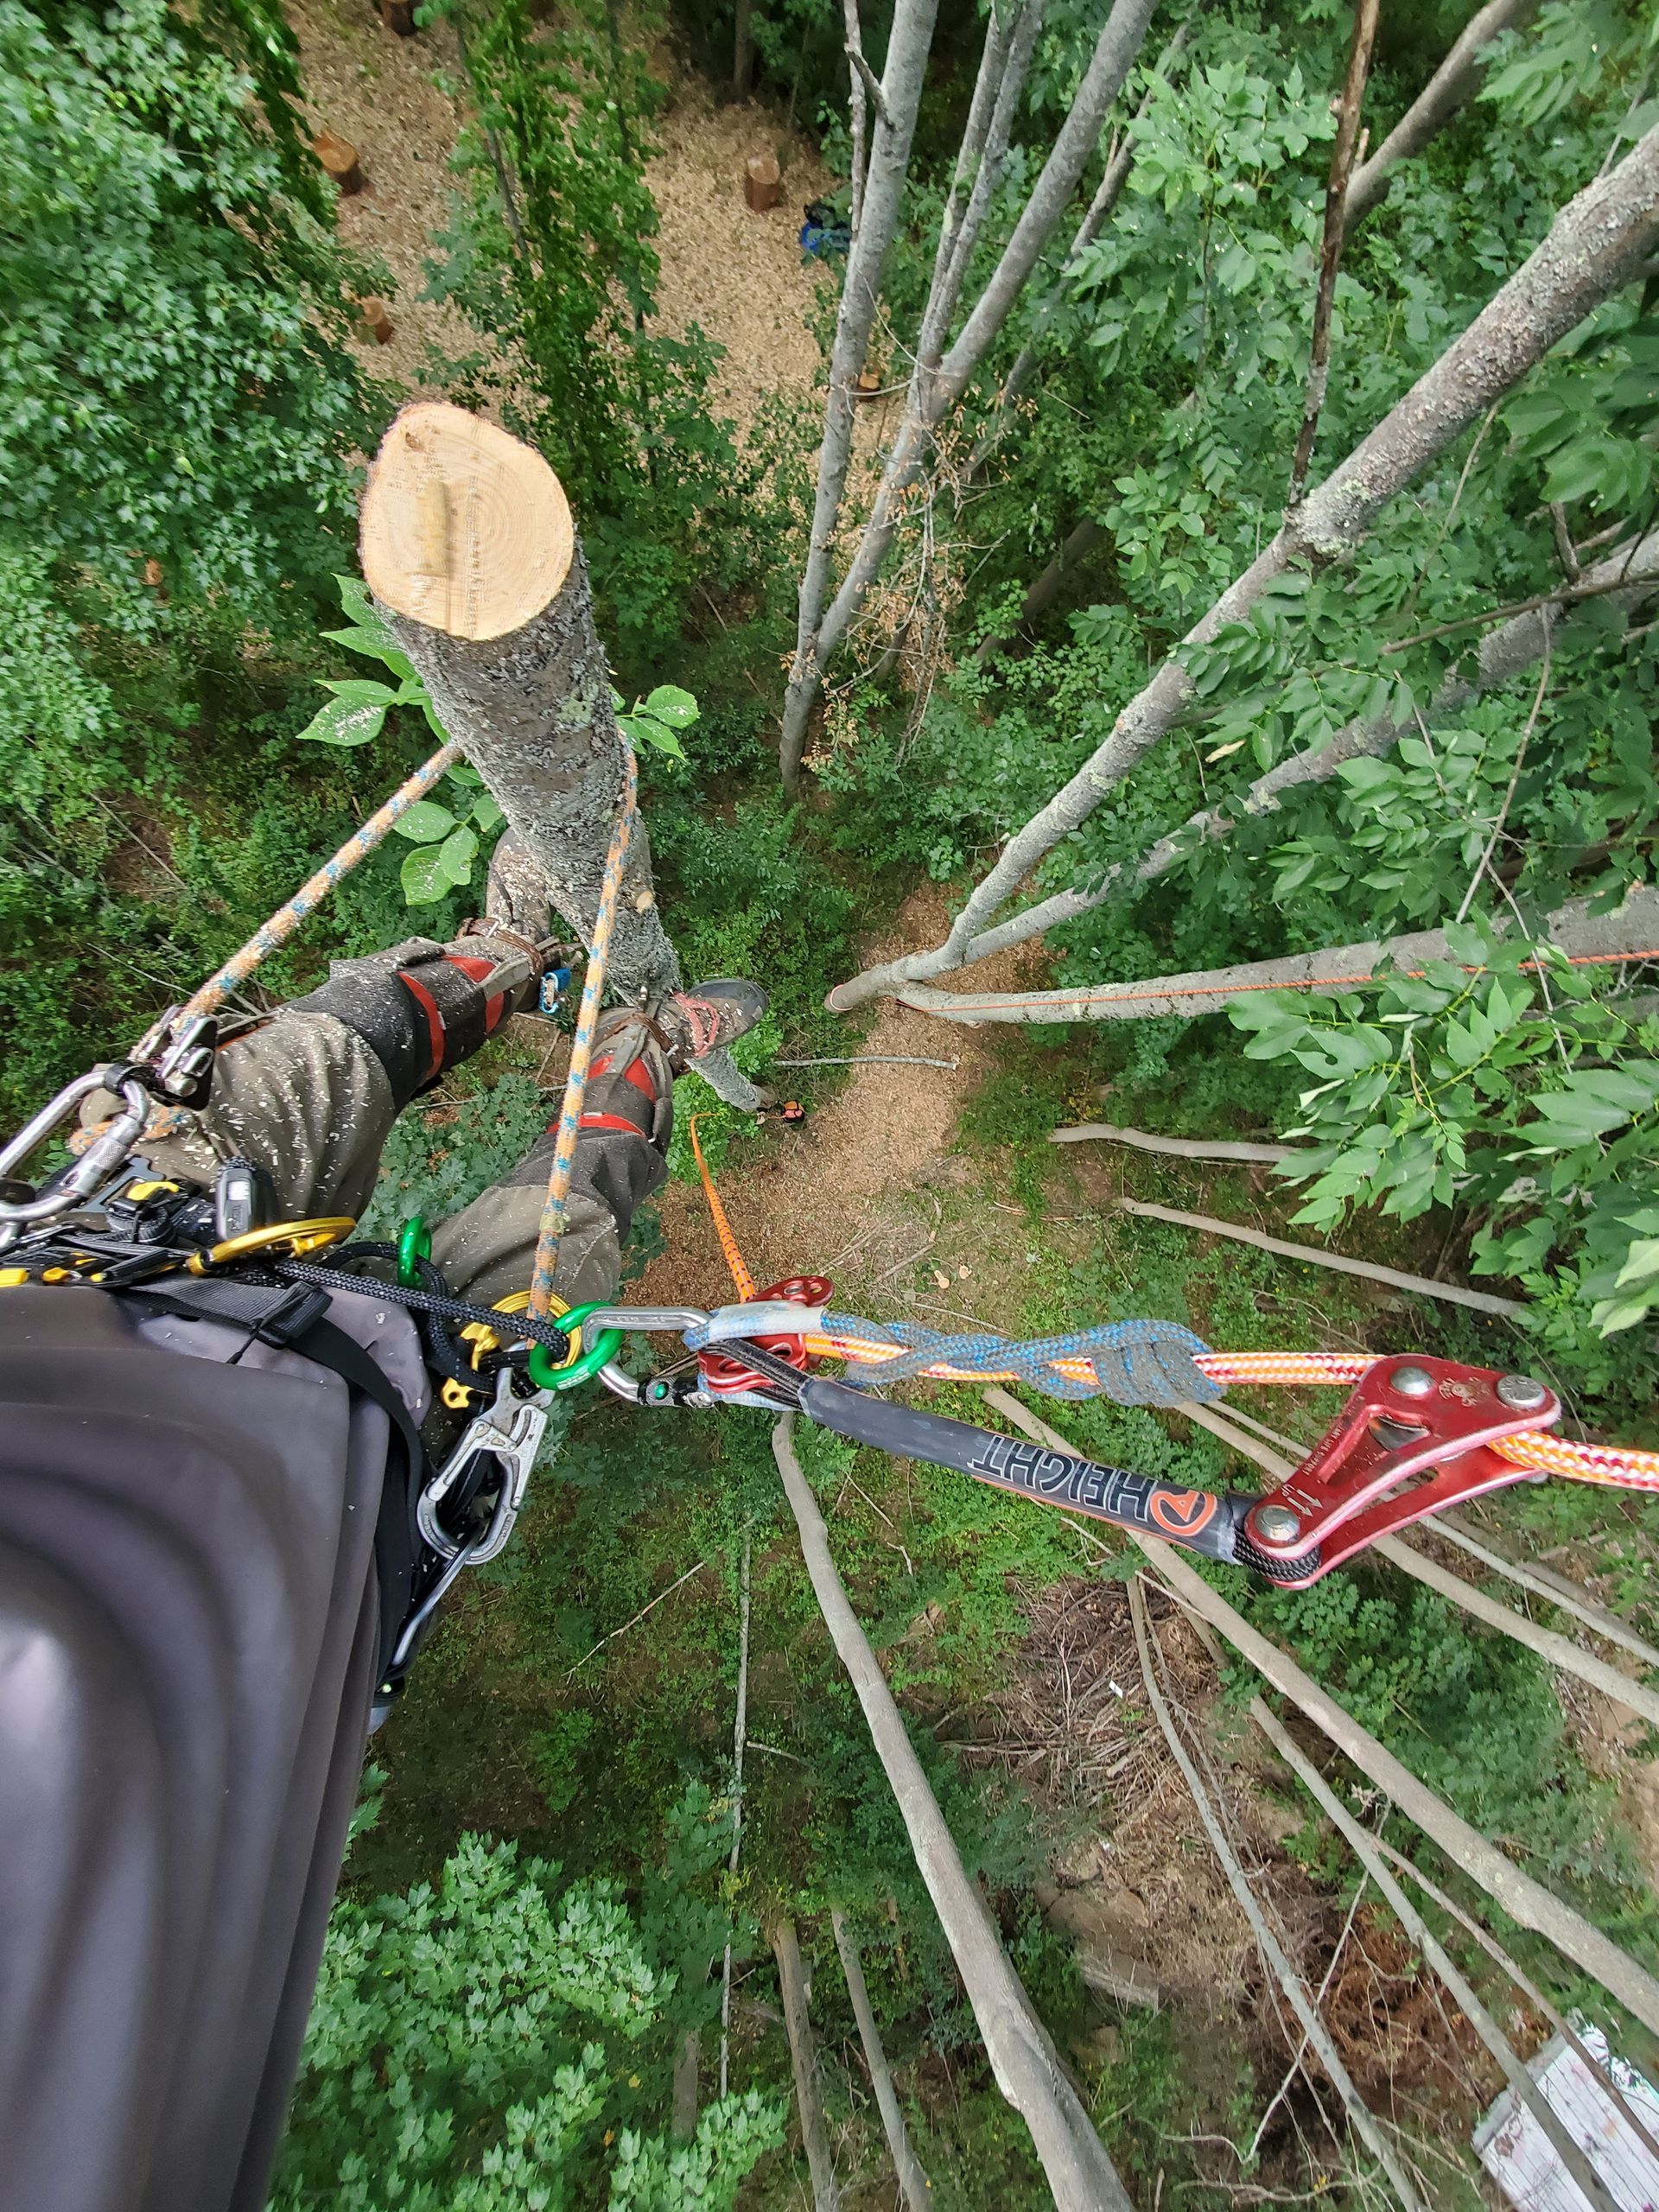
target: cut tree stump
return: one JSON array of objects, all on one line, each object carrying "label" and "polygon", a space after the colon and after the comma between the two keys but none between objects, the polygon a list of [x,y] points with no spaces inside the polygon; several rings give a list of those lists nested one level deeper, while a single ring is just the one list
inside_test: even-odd
[{"label": "cut tree stump", "polygon": [[752,212],[766,212],[779,205],[782,197],[781,171],[775,156],[768,152],[749,156],[745,168],[744,189],[747,204]]},{"label": "cut tree stump", "polygon": [[385,301],[378,296],[367,296],[359,302],[363,334],[365,339],[380,345],[390,344],[394,335],[394,328]]},{"label": "cut tree stump", "polygon": [[362,189],[365,181],[360,169],[359,151],[355,145],[328,129],[322,129],[312,139],[312,150],[327,175],[343,195],[352,195]]},{"label": "cut tree stump", "polygon": [[413,36],[416,30],[414,0],[379,0],[379,12],[383,26],[386,30],[402,37]]}]

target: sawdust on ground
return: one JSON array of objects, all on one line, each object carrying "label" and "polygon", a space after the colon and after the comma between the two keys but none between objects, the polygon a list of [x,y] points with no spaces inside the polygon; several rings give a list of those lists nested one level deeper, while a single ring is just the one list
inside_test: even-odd
[{"label": "sawdust on ground", "polygon": [[[959,1117],[966,1100],[997,1065],[991,1033],[951,1025],[884,1001],[862,1038],[849,1025],[844,1050],[849,1054],[890,1054],[956,1061],[954,1068],[889,1064],[856,1066],[845,1086],[802,1126],[770,1124],[760,1143],[734,1148],[719,1177],[720,1194],[741,1248],[760,1286],[798,1273],[830,1273],[840,1300],[853,1300],[895,1275],[937,1220],[938,1191],[969,1180],[968,1165],[955,1156]],[[654,1262],[636,1293],[641,1300],[718,1305],[732,1296],[725,1261],[700,1186],[674,1184],[658,1202],[668,1250]],[[888,936],[868,949],[872,959],[938,941],[949,923],[948,900],[939,887],[925,882],[905,902]],[[976,988],[1029,988],[1042,957],[1021,947],[976,968]]]}]

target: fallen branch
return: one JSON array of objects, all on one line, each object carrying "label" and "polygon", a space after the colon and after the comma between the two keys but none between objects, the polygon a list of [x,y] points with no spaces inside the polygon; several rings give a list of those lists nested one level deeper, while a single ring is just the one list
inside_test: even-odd
[{"label": "fallen branch", "polygon": [[1441,1981],[1541,2129],[1573,2184],[1599,2212],[1620,2212],[1614,2200],[1471,1986],[1389,1871],[1372,1836],[1351,1814],[1259,1695],[1250,1704],[1251,1719],[1343,1835],[1395,1913],[1405,1932]]},{"label": "fallen branch", "polygon": [[1319,1248],[1275,1237],[1237,1224],[1123,1197],[1116,1203],[1126,1212],[1240,1242],[1279,1256],[1325,1267],[1336,1271],[1496,1315],[1516,1314],[1526,1310],[1522,1302],[1337,1255]]},{"label": "fallen branch", "polygon": [[[1172,1546],[1148,1535],[1135,1539],[1167,1586],[1193,1614],[1219,1631],[1251,1665],[1319,1727],[1347,1758],[1516,1923],[1541,1935],[1652,2031],[1659,2035],[1659,1982],[1600,1930],[1514,1864],[1414,1776],[1286,1653],[1250,1625]],[[990,1385],[984,1398],[1034,1440],[1075,1454],[1079,1449],[1007,1392]]]},{"label": "fallen branch", "polygon": [[1355,2130],[1381,2164],[1406,2212],[1421,2212],[1421,2202],[1372,2114],[1361,2099],[1304,1984],[1270,1928],[1203,1786],[1196,1767],[1179,1732],[1159,1683],[1141,1575],[1128,1584],[1128,1599],[1144,1681],[1155,1718],[1189,1789],[1206,1834],[1249,1927],[1263,1964],[1274,1975],[1303,2030],[1303,2033],[1340,2098]]},{"label": "fallen branch", "polygon": [[[751,1534],[746,1527],[741,1555],[740,1580],[740,1650],[734,1741],[733,1835],[728,1864],[729,1876],[735,1878],[741,1857],[750,1630]],[[721,1993],[719,2094],[724,2099],[729,2085],[729,2035],[732,1999],[733,1936],[729,1931],[723,1950]]]},{"label": "fallen branch", "polygon": [[1522,1565],[1488,1548],[1452,1514],[1443,1512],[1434,1516],[1434,1534],[1470,1554],[1494,1572],[1579,1619],[1596,1634],[1620,1646],[1649,1669],[1659,1669],[1659,1653],[1619,1617],[1592,1603],[1563,1577]]},{"label": "fallen branch", "polygon": [[888,1054],[870,1054],[856,1056],[833,1056],[826,1058],[780,1058],[771,1063],[774,1067],[791,1068],[835,1065],[855,1065],[881,1064],[920,1065],[953,1071],[959,1065],[958,1059]]},{"label": "fallen branch", "polygon": [[840,2201],[818,2082],[817,2063],[797,1932],[792,1922],[785,1918],[772,1931],[771,1941],[779,1969],[785,2024],[816,2212],[840,2212]]},{"label": "fallen branch", "polygon": [[899,1808],[916,1860],[964,1982],[999,2088],[1027,2122],[1058,2212],[1133,2212],[1133,2207],[1081,2102],[1005,1955],[978,1888],[969,1881],[884,1675],[835,1566],[822,1513],[793,1449],[791,1416],[785,1414],[772,1428],[772,1452],[799,1534],[808,1574],[836,1651],[855,1688]]},{"label": "fallen branch", "polygon": [[1659,2161],[1659,2143],[1639,2112],[1626,2098],[1615,2076],[1580,2037],[1554,2004],[1486,1929],[1427,1876],[1416,1865],[1380,1836],[1371,1839],[1379,1853],[1408,1878],[1441,1910],[1452,1918],[1503,1971],[1602,2084],[1649,2153]]},{"label": "fallen branch", "polygon": [[842,1912],[832,1911],[832,1926],[875,2096],[906,2212],[929,2212],[931,2186],[910,2142],[869,1999],[857,1948],[849,1932]]},{"label": "fallen branch", "polygon": [[[902,1005],[976,1027],[987,1022],[1054,1023],[1084,1020],[1134,1020],[1223,1013],[1243,995],[1281,989],[1355,989],[1376,982],[1384,963],[1408,973],[1419,972],[1426,963],[1451,958],[1444,931],[1436,929],[1388,939],[1325,948],[1280,959],[1128,982],[1044,992],[975,993],[906,983],[892,993]],[[1608,964],[1659,953],[1659,891],[1637,884],[1614,913],[1593,916],[1584,899],[1570,901],[1547,919],[1547,940],[1572,958]],[[1015,918],[1021,925],[1040,908]]]},{"label": "fallen branch", "polygon": [[709,1564],[706,1560],[697,1562],[651,1600],[632,1617],[601,1638],[567,1670],[566,1681],[569,1681],[582,1667],[607,1644],[642,1621],[656,1606],[672,1595],[687,1581]]},{"label": "fallen branch", "polygon": [[1275,1163],[1295,1155],[1298,1147],[1263,1143],[1197,1141],[1168,1137],[1101,1122],[1059,1127],[1049,1133],[1051,1143],[1067,1144],[1096,1141],[1110,1141],[1153,1154],[1211,1160]]}]

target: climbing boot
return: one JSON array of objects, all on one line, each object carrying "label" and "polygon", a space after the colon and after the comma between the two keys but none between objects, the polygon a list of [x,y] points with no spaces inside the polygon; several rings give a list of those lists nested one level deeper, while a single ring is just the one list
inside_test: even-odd
[{"label": "climbing boot", "polygon": [[649,1009],[650,1018],[659,1033],[675,1076],[712,1051],[727,1047],[757,1025],[767,1009],[767,995],[759,985],[747,979],[717,978],[664,998]]}]

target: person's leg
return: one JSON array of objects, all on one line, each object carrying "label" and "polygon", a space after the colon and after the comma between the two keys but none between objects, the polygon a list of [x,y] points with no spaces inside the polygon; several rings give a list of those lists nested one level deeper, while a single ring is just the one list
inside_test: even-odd
[{"label": "person's leg", "polygon": [[[766,995],[752,982],[721,979],[661,1001],[645,1015],[627,1008],[613,1009],[599,1024],[572,1173],[568,1220],[555,1276],[556,1294],[569,1306],[613,1296],[620,1274],[620,1251],[637,1207],[665,1180],[674,1078],[706,1052],[728,1045],[753,1025],[766,1008]],[[492,1303],[528,1287],[556,1141],[556,1114],[542,1138],[506,1179],[488,1189],[435,1232],[432,1255],[458,1294],[476,1303]]]},{"label": "person's leg", "polygon": [[[281,1007],[268,1023],[230,1040],[216,1053],[210,1102],[200,1112],[162,1109],[138,1151],[159,1175],[209,1185],[223,1163],[235,1157],[251,1161],[271,1177],[280,1219],[362,1213],[369,1199],[386,1134],[402,1107],[471,1053],[526,1001],[541,973],[535,944],[485,922],[448,947],[420,938],[366,959],[336,963],[321,988]],[[95,1095],[82,1118],[96,1122],[110,1104]]]}]

